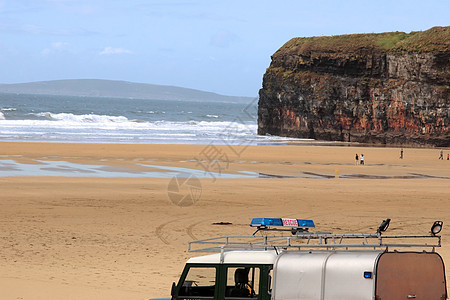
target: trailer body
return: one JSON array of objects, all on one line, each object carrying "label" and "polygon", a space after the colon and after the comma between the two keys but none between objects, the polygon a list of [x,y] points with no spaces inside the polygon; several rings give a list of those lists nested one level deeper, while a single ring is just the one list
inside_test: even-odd
[{"label": "trailer body", "polygon": [[433,252],[410,252],[406,253],[396,252],[388,252],[382,254],[379,258],[376,268],[376,280],[375,284],[376,290],[376,300],[414,299],[419,300],[434,299],[447,299],[446,281],[444,264],[440,254]]},{"label": "trailer body", "polygon": [[374,251],[343,251],[339,252],[333,251],[311,251],[309,252],[288,252],[280,254],[274,265],[274,282],[272,294],[272,299],[277,300],[295,299],[300,300],[334,300],[338,299],[353,300],[395,300],[400,299],[441,300],[446,299],[446,286],[443,260],[436,252],[396,252]]}]

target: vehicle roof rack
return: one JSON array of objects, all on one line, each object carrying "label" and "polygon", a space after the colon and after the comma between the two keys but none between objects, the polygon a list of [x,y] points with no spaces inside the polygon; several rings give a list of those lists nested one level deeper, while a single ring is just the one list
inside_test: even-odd
[{"label": "vehicle roof rack", "polygon": [[[267,218],[254,218],[249,226],[257,227],[257,231],[253,235],[247,236],[223,236],[193,241],[189,242],[189,252],[219,252],[235,250],[274,250],[278,251],[289,250],[332,250],[336,251],[341,250],[345,251],[352,250],[395,250],[405,248],[419,248],[423,250],[428,249],[434,252],[436,247],[441,247],[441,237],[437,235],[433,228],[430,235],[391,235],[387,236],[382,234],[389,226],[390,219],[384,220],[378,229],[376,233],[355,233],[335,234],[327,232],[309,232],[304,229],[315,227],[313,220]],[[263,234],[264,231],[290,231],[292,235],[273,235]],[[274,228],[274,226],[286,227],[284,228]],[[282,220],[290,220],[288,223]],[[440,228],[442,228],[442,222],[440,222]],[[259,231],[262,235],[256,235]]]},{"label": "vehicle roof rack", "polygon": [[240,236],[223,236],[193,241],[189,242],[189,252],[220,252],[224,250],[307,250],[320,250],[381,249],[383,250],[403,248],[420,248],[427,249],[431,248],[434,253],[436,247],[441,247],[441,240],[440,236],[425,235],[421,236],[406,235],[384,236],[378,234],[351,233],[345,234],[320,233],[301,233],[294,235],[262,235]]}]

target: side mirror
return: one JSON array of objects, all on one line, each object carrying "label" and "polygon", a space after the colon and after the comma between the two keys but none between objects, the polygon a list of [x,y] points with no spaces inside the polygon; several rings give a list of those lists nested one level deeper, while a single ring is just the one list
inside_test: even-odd
[{"label": "side mirror", "polygon": [[172,297],[174,297],[176,290],[176,286],[175,282],[173,282],[171,290],[171,295],[173,300],[174,298]]}]

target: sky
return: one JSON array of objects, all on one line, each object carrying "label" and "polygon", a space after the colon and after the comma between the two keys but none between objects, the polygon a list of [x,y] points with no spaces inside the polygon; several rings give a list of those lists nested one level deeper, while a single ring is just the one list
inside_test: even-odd
[{"label": "sky", "polygon": [[17,83],[64,79],[105,79],[177,86],[213,92],[225,95],[256,97],[262,85],[262,78],[271,61],[270,56],[291,38],[300,37],[394,31],[407,32],[425,30],[435,26],[448,26],[450,22],[450,0],[407,1],[385,0],[314,1],[292,0],[269,1],[263,0],[157,0],[0,0],[0,83]]}]

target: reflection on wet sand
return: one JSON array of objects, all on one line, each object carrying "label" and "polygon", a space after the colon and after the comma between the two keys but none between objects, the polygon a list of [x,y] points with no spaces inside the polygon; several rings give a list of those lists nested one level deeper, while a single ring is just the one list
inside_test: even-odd
[{"label": "reflection on wet sand", "polygon": [[410,173],[403,175],[357,174],[341,174],[337,169],[335,175],[305,171],[298,171],[298,175],[277,174],[244,170],[232,172],[215,172],[189,168],[184,168],[172,166],[166,166],[137,163],[134,167],[138,168],[98,164],[89,164],[77,163],[60,160],[55,161],[51,160],[35,160],[34,163],[22,163],[19,161],[6,159],[0,161],[0,177],[39,176],[87,177],[101,177],[105,178],[118,177],[147,178],[171,178],[176,175],[183,174],[200,178],[218,178],[227,179],[242,178],[281,179],[290,178],[325,179],[431,179],[435,178],[442,179],[450,179],[450,177],[429,175],[416,173]]}]

